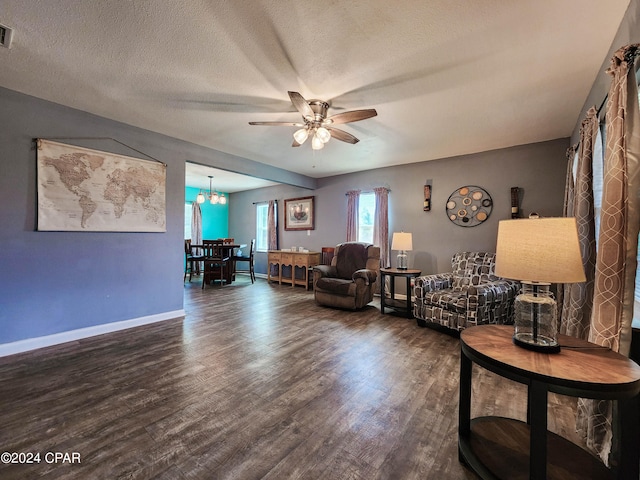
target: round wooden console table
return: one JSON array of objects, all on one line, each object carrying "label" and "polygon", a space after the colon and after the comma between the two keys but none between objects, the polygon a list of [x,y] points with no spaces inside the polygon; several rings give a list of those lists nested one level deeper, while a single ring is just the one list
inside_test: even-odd
[{"label": "round wooden console table", "polygon": [[[639,479],[640,442],[640,366],[628,358],[597,345],[571,337],[558,335],[562,350],[557,354],[538,353],[518,347],[512,343],[513,326],[493,325],[481,325],[461,331],[461,353],[459,420],[459,457],[483,479],[583,479],[604,478]],[[620,440],[622,447],[617,469],[610,470],[594,456],[568,440],[547,430],[547,392],[576,397],[617,400],[620,423]],[[471,419],[471,394],[472,362],[499,375],[528,386],[527,422],[501,417],[480,417]]]}]

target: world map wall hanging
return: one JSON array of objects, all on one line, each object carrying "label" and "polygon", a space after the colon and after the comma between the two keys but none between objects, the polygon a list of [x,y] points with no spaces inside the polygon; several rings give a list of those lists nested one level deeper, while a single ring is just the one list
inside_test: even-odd
[{"label": "world map wall hanging", "polygon": [[37,163],[38,231],[137,232],[166,232],[166,165],[158,161],[152,161],[50,141],[45,139],[37,139]]},{"label": "world map wall hanging", "polygon": [[464,186],[455,190],[449,197],[446,206],[446,213],[450,221],[457,225],[464,227],[471,227],[476,226],[486,221],[490,215],[493,205],[492,199],[488,192],[482,188],[477,186]]}]

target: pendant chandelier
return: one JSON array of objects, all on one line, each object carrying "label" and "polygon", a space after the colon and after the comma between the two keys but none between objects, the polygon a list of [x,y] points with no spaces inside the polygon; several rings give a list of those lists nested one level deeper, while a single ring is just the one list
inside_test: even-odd
[{"label": "pendant chandelier", "polygon": [[[227,203],[227,199],[223,192],[219,193],[212,188],[212,182],[213,176],[209,175],[208,177],[210,180],[210,186],[208,194],[206,195],[209,200],[211,204],[219,204],[224,205]],[[196,203],[200,204],[205,202],[205,195],[201,189],[196,198]]]}]

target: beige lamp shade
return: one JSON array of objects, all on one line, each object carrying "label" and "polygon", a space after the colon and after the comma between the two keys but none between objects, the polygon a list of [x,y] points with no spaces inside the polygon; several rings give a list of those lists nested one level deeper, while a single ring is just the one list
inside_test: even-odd
[{"label": "beige lamp shade", "polygon": [[540,218],[505,220],[499,222],[497,242],[495,274],[501,277],[523,281],[547,283],[574,283],[586,281],[581,255],[575,218],[571,217],[564,218]]},{"label": "beige lamp shade", "polygon": [[404,232],[397,232],[393,233],[391,250],[412,251],[412,234]]}]

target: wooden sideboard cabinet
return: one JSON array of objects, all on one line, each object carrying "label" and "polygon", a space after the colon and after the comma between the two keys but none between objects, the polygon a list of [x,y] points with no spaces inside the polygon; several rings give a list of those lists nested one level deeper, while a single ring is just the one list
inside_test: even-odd
[{"label": "wooden sideboard cabinet", "polygon": [[[316,265],[320,264],[321,252],[299,252],[276,250],[268,250],[268,281],[277,280],[279,284],[286,283],[290,283],[293,287],[296,285],[303,285],[307,291],[309,287],[309,282],[311,278],[309,274],[311,268]],[[295,267],[299,267],[303,269],[304,273],[304,279],[297,279],[295,275]],[[283,266],[291,266],[291,277],[287,277],[283,276]],[[271,276],[271,265],[278,265],[277,276]]]}]

